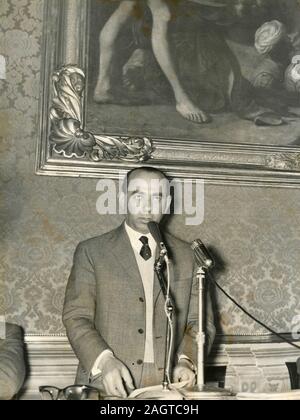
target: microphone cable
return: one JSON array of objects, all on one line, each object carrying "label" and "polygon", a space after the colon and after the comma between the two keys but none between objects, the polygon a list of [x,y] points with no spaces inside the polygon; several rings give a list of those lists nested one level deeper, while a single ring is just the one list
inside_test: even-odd
[{"label": "microphone cable", "polygon": [[232,302],[243,312],[251,319],[258,324],[274,335],[281,339],[283,341],[295,348],[295,349],[300,350],[300,346],[296,344],[282,335],[282,334],[278,333],[271,328],[266,325],[261,321],[259,320],[241,305],[228,293],[223,289],[217,281],[213,279],[209,272],[209,277],[211,282]]},{"label": "microphone cable", "polygon": [[167,292],[165,300],[165,307],[164,305],[165,312],[169,325],[169,349],[167,357],[167,365],[166,369],[167,373],[167,378],[170,386],[171,382],[170,373],[171,367],[171,363],[172,353],[174,342],[174,325],[172,317],[172,315],[169,310],[167,306],[171,304],[173,306],[171,302],[170,287],[171,281],[170,262],[167,256],[165,259],[167,270]]}]

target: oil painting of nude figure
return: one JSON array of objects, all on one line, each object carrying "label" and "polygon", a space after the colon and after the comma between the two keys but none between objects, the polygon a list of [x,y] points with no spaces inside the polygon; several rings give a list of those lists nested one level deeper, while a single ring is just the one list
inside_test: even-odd
[{"label": "oil painting of nude figure", "polygon": [[300,146],[300,2],[296,0],[91,0],[89,35],[88,97],[86,118],[88,129],[114,135],[139,135],[160,138],[222,143],[282,146]]}]

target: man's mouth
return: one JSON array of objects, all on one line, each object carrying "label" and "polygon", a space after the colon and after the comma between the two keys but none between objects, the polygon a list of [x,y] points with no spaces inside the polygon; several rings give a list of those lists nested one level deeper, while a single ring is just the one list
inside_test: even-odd
[{"label": "man's mouth", "polygon": [[153,221],[152,218],[142,218],[144,217],[140,218],[140,221],[143,223],[147,224],[152,221]]}]

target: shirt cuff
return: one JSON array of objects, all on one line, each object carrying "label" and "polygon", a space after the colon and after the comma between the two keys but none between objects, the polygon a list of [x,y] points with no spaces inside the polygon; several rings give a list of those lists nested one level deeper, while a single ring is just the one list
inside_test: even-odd
[{"label": "shirt cuff", "polygon": [[99,366],[104,358],[104,357],[108,355],[112,355],[113,357],[113,352],[110,350],[104,350],[98,357],[95,362],[92,368],[91,372],[91,376],[93,377],[101,375],[101,370],[99,367]]}]

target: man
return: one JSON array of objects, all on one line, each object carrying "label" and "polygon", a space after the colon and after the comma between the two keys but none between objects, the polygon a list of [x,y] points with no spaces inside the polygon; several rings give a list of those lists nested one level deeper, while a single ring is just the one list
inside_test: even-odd
[{"label": "man", "polygon": [[[159,384],[163,381],[166,329],[165,300],[154,272],[154,266],[158,251],[156,244],[148,229],[148,223],[152,221],[159,223],[170,207],[169,182],[161,172],[151,167],[132,170],[127,176],[128,195],[122,193],[128,209],[125,222],[117,229],[104,235],[79,244],[74,256],[74,263],[67,287],[63,315],[63,319],[70,342],[80,362],[77,377],[77,383],[91,382],[103,389],[110,396],[125,397],[135,388]],[[184,242],[166,234],[165,239],[172,261],[172,272],[171,292],[175,305],[175,340],[173,361],[173,382],[186,381],[192,386],[195,378],[197,318],[198,314],[196,280],[193,281],[194,262],[190,246]],[[208,340],[207,345],[209,350],[213,342],[215,334],[211,302],[208,298],[207,323]]]},{"label": "man", "polygon": [[3,338],[0,339],[0,400],[10,400],[19,392],[23,384],[25,377],[25,368],[22,333],[20,328],[18,326],[9,324],[0,324],[3,331]]}]

